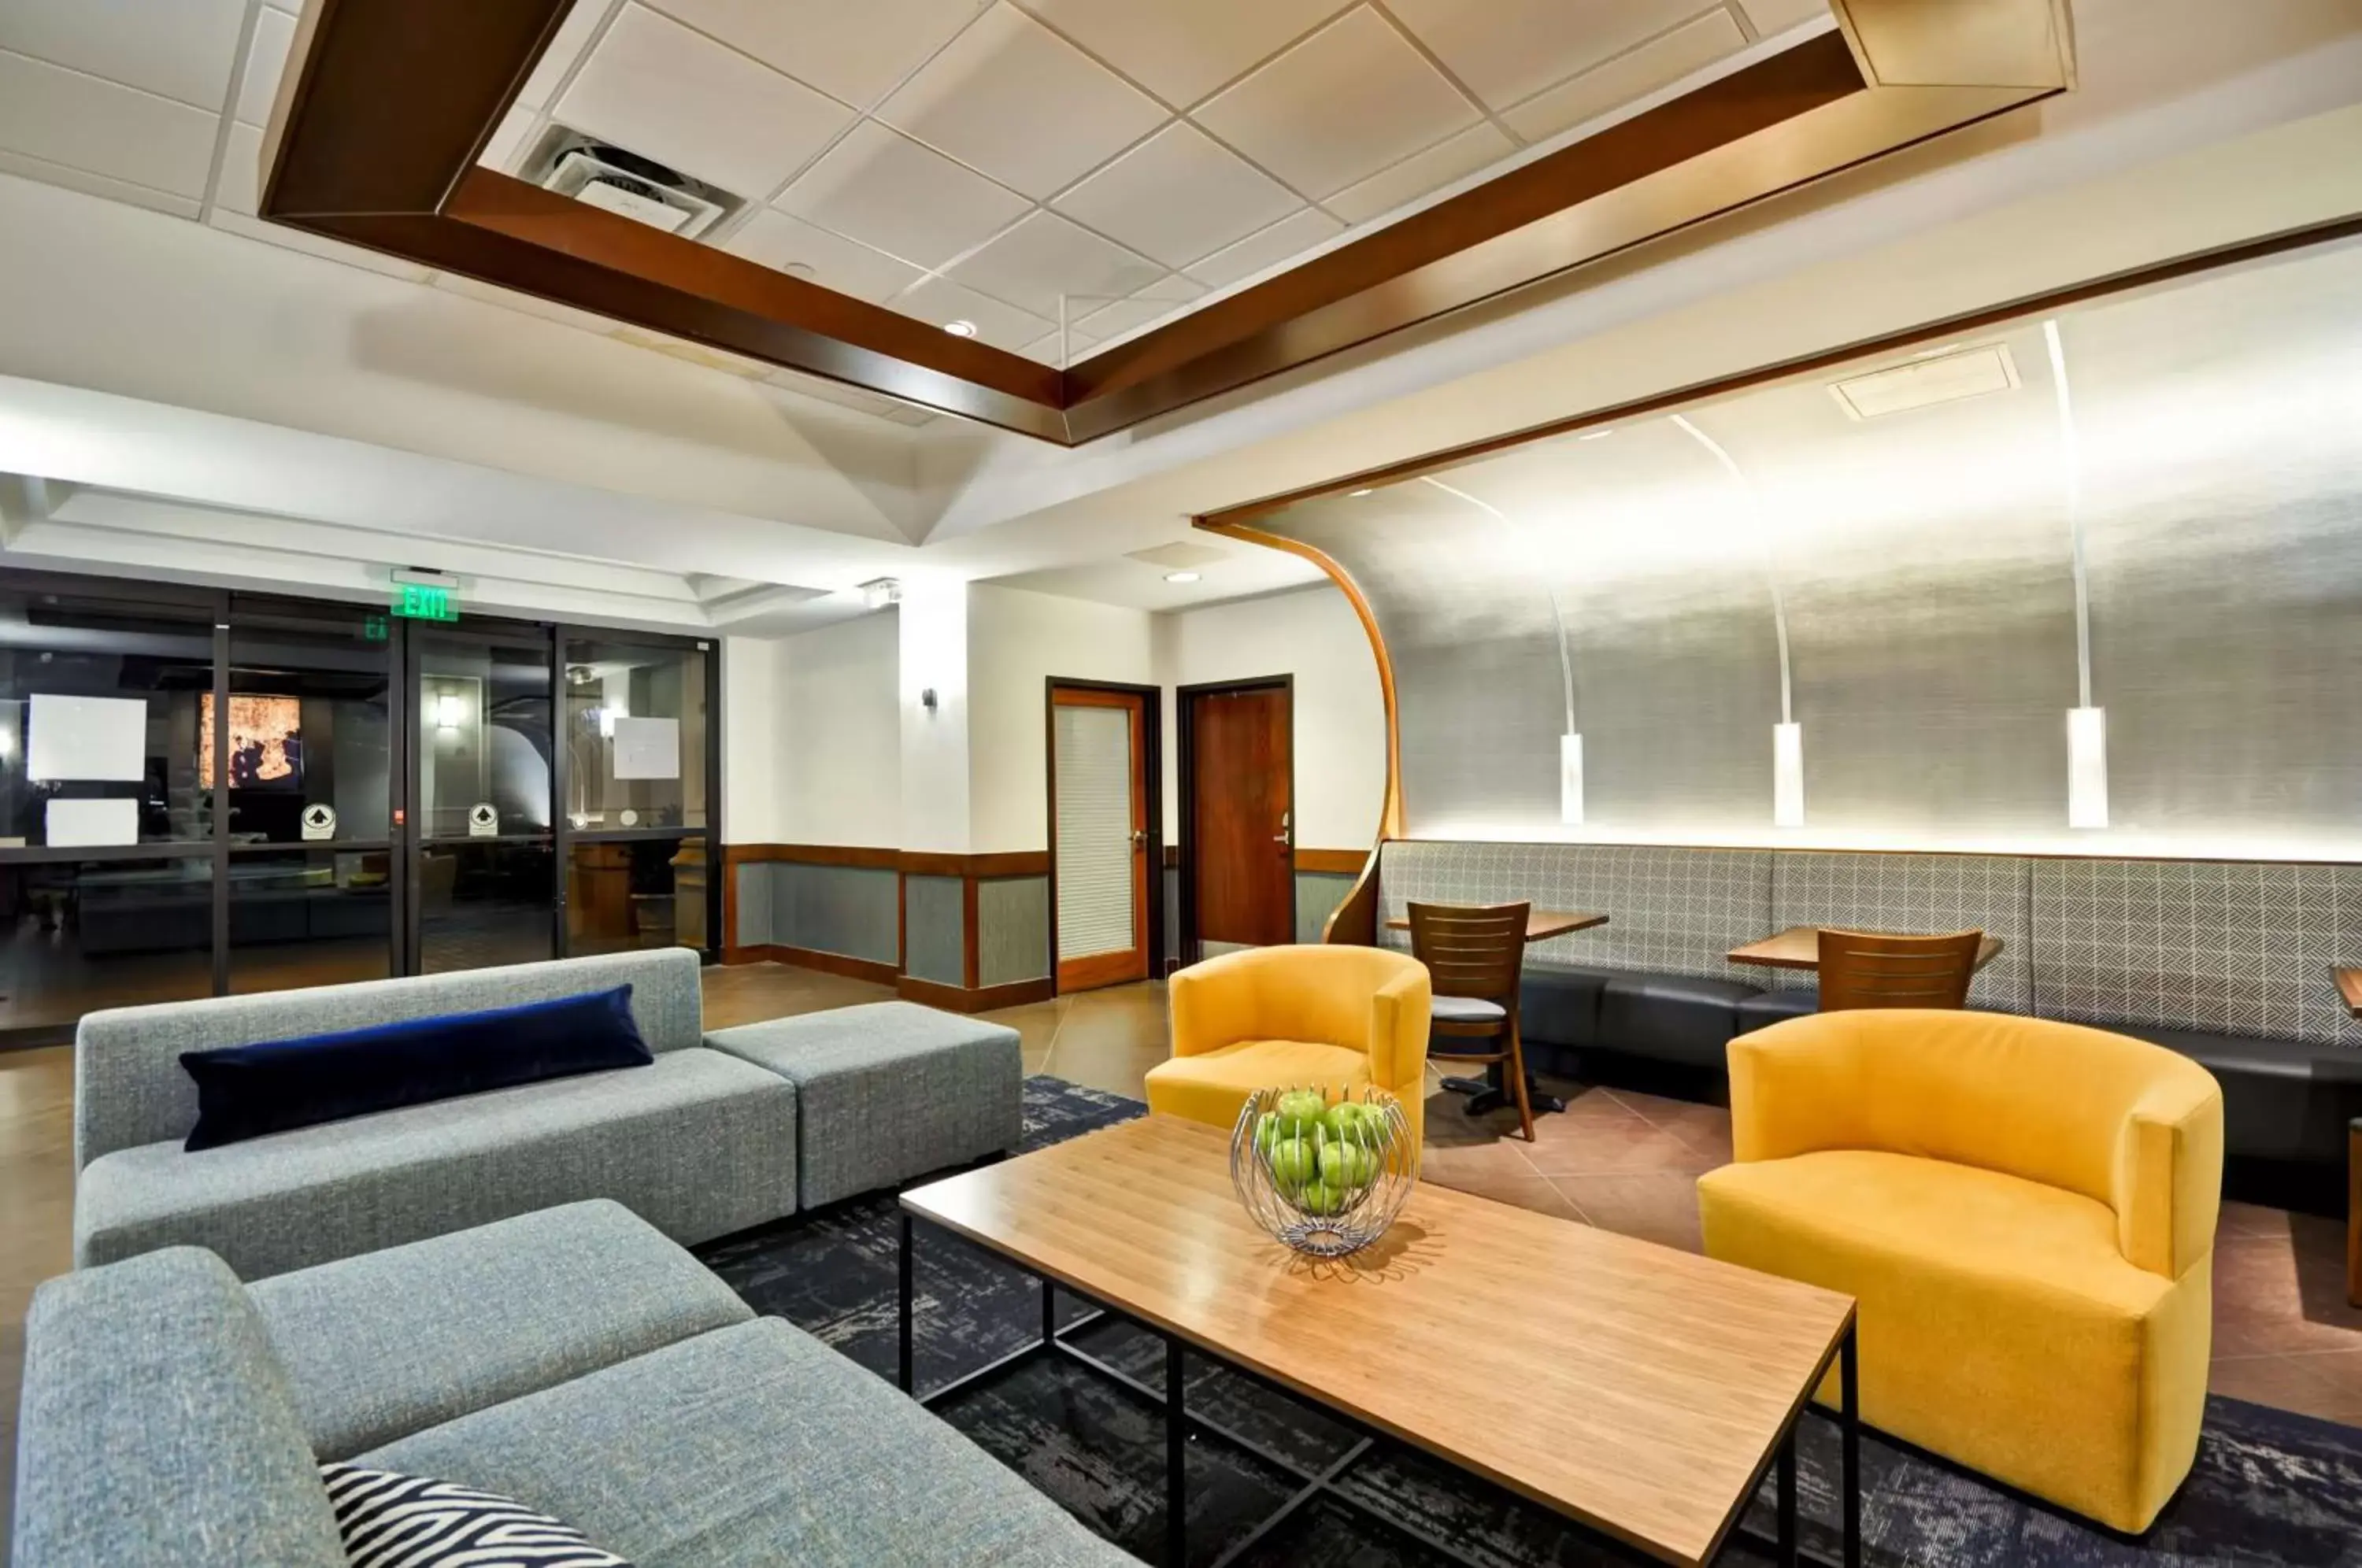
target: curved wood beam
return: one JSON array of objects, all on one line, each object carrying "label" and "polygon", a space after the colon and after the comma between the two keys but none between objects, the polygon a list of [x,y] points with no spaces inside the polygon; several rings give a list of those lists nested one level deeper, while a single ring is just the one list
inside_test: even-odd
[{"label": "curved wood beam", "polygon": [[1375,895],[1381,852],[1385,841],[1404,836],[1404,806],[1401,782],[1398,699],[1392,658],[1372,606],[1349,572],[1330,556],[1309,544],[1240,525],[1219,524],[1199,518],[1197,527],[1293,555],[1317,565],[1346,596],[1368,638],[1379,679],[1385,727],[1385,779],[1375,840],[1360,875],[1324,928],[1323,942],[1376,945]]}]

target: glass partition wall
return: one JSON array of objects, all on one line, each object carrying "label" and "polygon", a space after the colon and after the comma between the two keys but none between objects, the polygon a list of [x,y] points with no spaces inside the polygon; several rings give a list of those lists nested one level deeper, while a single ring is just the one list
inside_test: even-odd
[{"label": "glass partition wall", "polygon": [[453,625],[408,624],[365,607],[107,580],[0,571],[0,1045],[64,1039],[85,1010],[677,944],[707,952],[719,928],[716,821],[718,661],[707,642],[469,617]]}]

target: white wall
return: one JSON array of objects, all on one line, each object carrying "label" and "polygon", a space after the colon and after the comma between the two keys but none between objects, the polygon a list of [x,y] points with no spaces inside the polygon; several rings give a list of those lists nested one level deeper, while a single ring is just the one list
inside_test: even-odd
[{"label": "white wall", "polygon": [[722,741],[723,785],[720,828],[724,843],[782,842],[785,802],[779,778],[779,680],[783,659],[781,640],[731,636],[722,642]]},{"label": "white wall", "polygon": [[[899,666],[897,613],[889,611],[778,640],[772,713],[774,737],[761,773],[742,770],[734,745],[729,760],[734,841],[893,847],[901,845],[901,749],[896,691]],[[760,835],[739,826],[749,794],[772,803]],[[734,700],[730,713],[734,728],[741,720]]]},{"label": "white wall", "polygon": [[1178,838],[1177,731],[1172,691],[1175,687],[1286,674],[1293,677],[1297,844],[1303,848],[1363,850],[1375,842],[1384,793],[1385,757],[1384,707],[1374,655],[1358,618],[1341,590],[1326,585],[1307,591],[1157,616],[1158,682],[1166,688],[1165,834],[1168,844]]},{"label": "white wall", "polygon": [[981,853],[1047,849],[1046,681],[1052,677],[1148,684],[1156,679],[1151,651],[1151,616],[1143,612],[979,583],[969,590],[969,711],[972,849]]}]

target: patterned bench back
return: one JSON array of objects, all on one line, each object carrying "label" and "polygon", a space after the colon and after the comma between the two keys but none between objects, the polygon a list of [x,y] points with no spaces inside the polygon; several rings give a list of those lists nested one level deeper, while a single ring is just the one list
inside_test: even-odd
[{"label": "patterned bench back", "polygon": [[[1606,926],[1529,946],[1529,959],[1759,982],[1762,972],[1727,964],[1727,950],[1765,934],[1771,902],[1772,852],[1629,846],[1400,841],[1385,845],[1380,870],[1380,922],[1402,918],[1408,901],[1478,903],[1525,900],[1540,909],[1607,913]],[[1389,944],[1407,948],[1407,933],[1383,933]]]},{"label": "patterned bench back", "polygon": [[2269,863],[2048,860],[2033,863],[2034,1006],[2044,1016],[2090,1022],[2126,1022],[2319,1043],[2362,1045],[2362,1027],[2345,1011],[2330,976],[2332,966],[2362,964],[2362,867]]},{"label": "patterned bench back", "polygon": [[[2003,951],[1978,975],[1969,996],[1972,1006],[2007,1011],[2031,1011],[2033,962],[2029,954],[2031,862],[2010,856],[1783,852],[1773,856],[1772,928],[1803,925],[1880,932],[1935,934],[1973,928],[2003,940]],[[1775,989],[1812,986],[1815,977],[1801,971],[1762,970]]]},{"label": "patterned bench back", "polygon": [[[1807,974],[1726,963],[1728,949],[1793,925],[1933,933],[1976,927],[2003,940],[2003,953],[1977,977],[1970,1005],[2104,1025],[2125,1023],[2362,1047],[2362,1025],[2346,1013],[2329,975],[2334,964],[2362,964],[2362,868],[2260,862],[2182,862],[1397,840],[1384,846],[1379,886],[1381,921],[1399,919],[1410,900],[1475,903],[1526,900],[1539,908],[1608,913],[1607,926],[1531,946],[1531,959],[1730,979],[1784,989],[1812,984]],[[1407,949],[1407,933],[1383,932],[1382,941]]]}]

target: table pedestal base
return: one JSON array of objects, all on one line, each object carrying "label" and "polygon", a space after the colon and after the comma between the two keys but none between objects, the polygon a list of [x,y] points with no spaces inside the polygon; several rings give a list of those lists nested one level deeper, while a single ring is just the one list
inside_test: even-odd
[{"label": "table pedestal base", "polygon": [[[1507,1088],[1503,1065],[1495,1063],[1487,1067],[1485,1077],[1448,1077],[1441,1080],[1446,1090],[1470,1097],[1462,1109],[1465,1115],[1477,1118],[1496,1110],[1514,1106]],[[1528,1070],[1526,1077],[1529,1105],[1535,1114],[1564,1112],[1566,1101],[1541,1089],[1534,1074]]]}]

